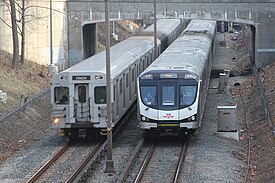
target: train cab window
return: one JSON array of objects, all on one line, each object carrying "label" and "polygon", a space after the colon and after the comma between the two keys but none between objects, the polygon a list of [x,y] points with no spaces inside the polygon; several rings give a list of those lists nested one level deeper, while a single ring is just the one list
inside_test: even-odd
[{"label": "train cab window", "polygon": [[141,98],[144,104],[147,105],[156,105],[157,103],[157,94],[156,96],[157,92],[156,94],[157,90],[157,87],[155,86],[141,86]]},{"label": "train cab window", "polygon": [[55,87],[54,90],[54,103],[57,104],[68,104],[69,102],[69,88],[67,87]]},{"label": "train cab window", "polygon": [[180,105],[183,106],[189,106],[194,103],[196,95],[197,86],[180,86]]},{"label": "train cab window", "polygon": [[165,106],[174,106],[175,104],[175,87],[173,86],[163,86],[162,89],[162,105]]},{"label": "train cab window", "polygon": [[95,103],[98,104],[106,104],[106,87],[104,86],[98,86],[100,87],[95,87],[94,91],[95,95],[94,94],[95,99]]}]

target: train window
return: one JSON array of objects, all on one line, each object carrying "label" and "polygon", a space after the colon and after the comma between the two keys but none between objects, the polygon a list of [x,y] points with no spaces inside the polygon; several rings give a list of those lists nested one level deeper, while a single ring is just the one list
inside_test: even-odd
[{"label": "train window", "polygon": [[119,89],[120,87],[119,91],[120,89],[120,95],[122,92],[122,79],[120,79],[119,86],[120,84]]},{"label": "train window", "polygon": [[156,105],[157,103],[157,95],[156,97],[157,87],[155,86],[141,86],[141,97],[144,104],[149,105]]},{"label": "train window", "polygon": [[106,104],[106,86],[98,86],[100,87],[95,87],[94,91],[95,95],[94,94],[95,99],[95,103],[98,104]]},{"label": "train window", "polygon": [[197,86],[180,86],[180,105],[185,106],[189,106],[194,103],[196,94]]},{"label": "train window", "polygon": [[125,74],[123,74],[123,83],[122,88],[123,92],[122,90],[123,94],[123,108],[125,108],[125,103],[126,105],[125,100],[125,85],[126,87],[125,82]]},{"label": "train window", "polygon": [[81,103],[85,103],[87,99],[86,94],[86,86],[79,86],[78,89],[78,101]]},{"label": "train window", "polygon": [[147,69],[146,68],[146,56],[143,60],[143,70]]},{"label": "train window", "polygon": [[127,72],[126,77],[126,89],[128,87],[129,83],[129,78],[127,77],[129,77]]},{"label": "train window", "polygon": [[165,106],[170,106],[175,105],[175,87],[173,86],[163,86],[162,89],[162,105]]},{"label": "train window", "polygon": [[132,69],[132,82],[134,82],[135,78],[134,69]]},{"label": "train window", "polygon": [[55,87],[54,90],[54,103],[57,104],[68,104],[69,102],[69,88],[67,87]]},{"label": "train window", "polygon": [[118,79],[116,80],[115,91],[115,96],[118,98],[115,98],[116,102],[115,101],[116,105],[116,113],[118,117],[119,113],[119,100],[118,95],[119,97],[118,92]]}]

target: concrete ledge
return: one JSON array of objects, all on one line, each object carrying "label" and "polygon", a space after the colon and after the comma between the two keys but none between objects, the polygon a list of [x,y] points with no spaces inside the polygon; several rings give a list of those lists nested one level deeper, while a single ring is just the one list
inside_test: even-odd
[{"label": "concrete ledge", "polygon": [[238,131],[236,132],[214,132],[214,136],[215,134],[216,136],[228,139],[233,140],[239,141],[239,132]]}]

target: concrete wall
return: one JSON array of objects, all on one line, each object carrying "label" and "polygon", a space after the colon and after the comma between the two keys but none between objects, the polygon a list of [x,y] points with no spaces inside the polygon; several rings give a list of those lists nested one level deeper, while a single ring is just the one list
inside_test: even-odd
[{"label": "concrete wall", "polygon": [[[174,17],[190,19],[198,18],[201,19],[213,19],[223,21],[232,21],[246,23],[251,25],[256,28],[255,39],[255,48],[254,53],[255,63],[257,67],[263,67],[274,61],[275,53],[274,54],[275,43],[274,39],[275,29],[275,14],[273,13],[275,8],[275,0],[225,0],[222,2],[219,0],[185,0],[181,1],[177,0],[157,0],[157,9],[158,17]],[[53,0],[53,61],[58,65],[65,65],[65,67],[71,66],[81,61],[96,50],[91,47],[94,43],[96,39],[92,39],[96,34],[91,31],[97,28],[92,25],[99,21],[104,21],[105,6],[103,0]],[[29,9],[33,13],[44,17],[30,25],[29,24],[26,36],[26,57],[37,62],[45,65],[50,64],[50,51],[49,0],[32,0],[31,3],[39,7]],[[110,0],[110,18],[119,19],[148,19],[153,18],[153,0]],[[0,21],[0,48],[12,52],[12,44],[11,29]],[[10,17],[5,6],[0,1],[0,16],[4,19],[8,21]],[[89,44],[83,35],[90,32],[83,31],[86,25],[93,36],[87,36],[93,43]],[[84,45],[90,45],[84,49]]]},{"label": "concrete wall", "polygon": [[[27,14],[34,15],[40,19],[32,20],[29,19],[25,20],[30,22],[26,24],[26,58],[41,64],[45,65],[49,65],[50,63],[50,16],[49,18],[50,12],[49,8],[50,6],[49,1],[45,1],[33,0],[25,7],[34,6],[33,8],[28,8]],[[61,66],[67,58],[67,16],[65,12],[66,8],[66,2],[57,2],[53,1],[53,63]],[[8,51],[12,54],[12,34],[11,29],[0,20],[0,48]],[[0,11],[0,15],[4,20],[10,24],[10,15],[6,8],[1,1]]]},{"label": "concrete wall", "polygon": [[[177,0],[157,0],[157,9],[158,17],[174,17],[190,19],[198,18],[199,19],[211,19],[223,21],[229,21],[246,23],[256,27],[255,41],[255,48],[254,53],[255,63],[257,67],[263,67],[274,61],[274,52],[268,52],[275,48],[275,44],[273,36],[275,33],[274,18],[275,0],[225,0],[221,2],[220,0],[185,0],[181,1]],[[68,0],[68,21],[69,27],[74,27],[69,29],[69,40],[71,39],[74,41],[69,41],[69,63],[75,64],[82,60],[82,43],[81,26],[87,21],[103,20],[105,11],[104,1],[100,0],[92,0],[88,1],[76,0]],[[110,18],[127,19],[148,19],[153,17],[153,0],[110,0]]]}]

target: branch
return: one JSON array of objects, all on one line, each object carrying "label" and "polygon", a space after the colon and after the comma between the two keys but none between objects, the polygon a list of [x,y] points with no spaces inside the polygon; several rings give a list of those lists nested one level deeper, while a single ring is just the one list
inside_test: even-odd
[{"label": "branch", "polygon": [[11,28],[13,27],[9,25],[5,20],[0,17],[0,20],[6,25]]},{"label": "branch", "polygon": [[[29,6],[25,8],[25,10],[29,8],[41,8],[50,10],[50,8],[49,7],[39,6],[35,5],[31,5],[33,6]],[[66,12],[64,12],[54,9],[51,10],[59,13],[66,14]]]}]

